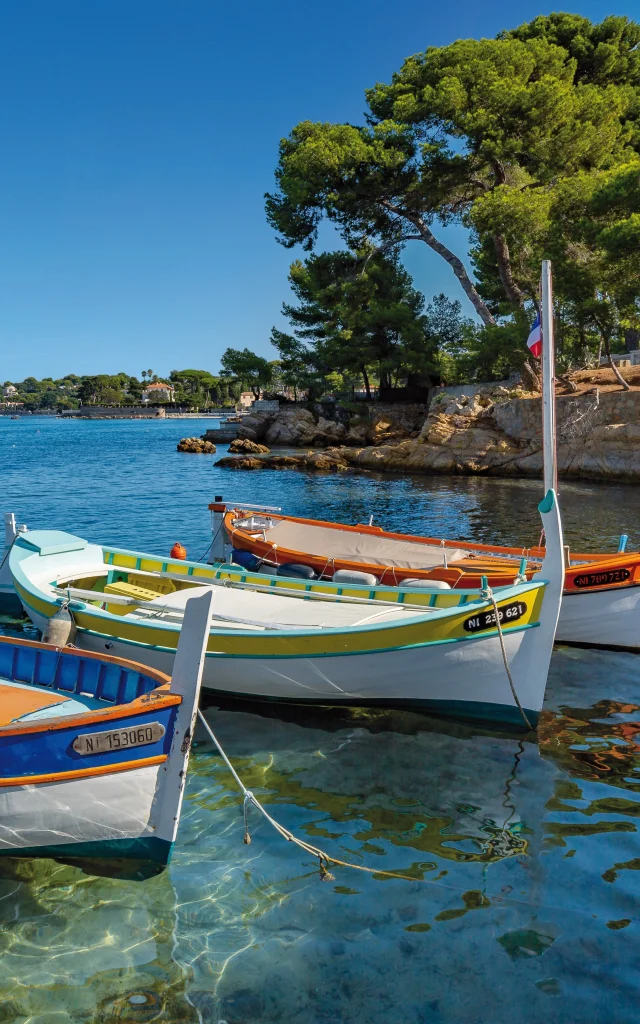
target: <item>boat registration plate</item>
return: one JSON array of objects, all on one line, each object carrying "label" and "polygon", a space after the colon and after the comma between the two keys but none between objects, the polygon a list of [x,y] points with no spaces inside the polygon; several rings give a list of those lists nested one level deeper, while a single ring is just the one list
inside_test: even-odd
[{"label": "boat registration plate", "polygon": [[125,751],[131,748],[154,743],[161,739],[165,734],[165,728],[160,722],[153,722],[138,726],[122,729],[78,735],[72,743],[73,750],[84,756],[119,751]]},{"label": "boat registration plate", "polygon": [[[472,633],[479,632],[495,627],[496,623],[496,618],[495,611],[493,608],[470,617],[463,622],[463,628],[468,632]],[[523,617],[527,611],[527,607],[525,603],[521,602],[514,602],[498,609],[499,615],[499,620],[501,625],[507,626]]]},{"label": "boat registration plate", "polygon": [[622,583],[628,581],[631,576],[630,570],[626,568],[618,568],[616,569],[606,570],[599,572],[584,573],[575,577],[574,580],[575,586],[579,588],[598,587],[616,583]]}]

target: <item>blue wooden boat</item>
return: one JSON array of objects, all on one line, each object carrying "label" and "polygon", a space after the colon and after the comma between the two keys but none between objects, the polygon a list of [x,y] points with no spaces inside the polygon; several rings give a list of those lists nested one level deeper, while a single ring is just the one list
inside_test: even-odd
[{"label": "blue wooden boat", "polygon": [[167,864],[176,837],[211,616],[211,593],[190,599],[171,677],[126,659],[0,636],[0,854],[9,856],[132,857]]}]

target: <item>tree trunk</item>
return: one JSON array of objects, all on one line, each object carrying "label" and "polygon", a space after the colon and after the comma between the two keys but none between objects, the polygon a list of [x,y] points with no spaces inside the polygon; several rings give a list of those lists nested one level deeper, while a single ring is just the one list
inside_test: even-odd
[{"label": "tree trunk", "polygon": [[483,323],[488,326],[495,326],[496,322],[489,310],[470,279],[462,262],[446,245],[438,241],[428,226],[422,219],[418,218],[415,222],[417,227],[424,242],[448,262],[466,294]]},{"label": "tree trunk", "polygon": [[494,237],[494,242],[500,279],[508,299],[512,303],[520,308],[524,308],[525,296],[515,281],[513,277],[509,247],[505,237],[499,234]]},{"label": "tree trunk", "polygon": [[[427,224],[421,216],[391,202],[383,199],[380,204],[397,217],[405,219],[412,223],[418,231],[421,239],[444,259],[448,262],[477,313],[486,326],[496,326],[495,320],[470,279],[462,262],[449,248],[437,239]],[[415,238],[415,236],[404,236],[403,241],[407,238]]]},{"label": "tree trunk", "polygon": [[608,334],[603,334],[603,341],[608,362],[622,388],[627,391],[631,390],[630,386],[624,379],[621,374],[612,357],[610,347],[610,339]]},{"label": "tree trunk", "polygon": [[530,378],[534,386],[535,391],[541,392],[542,388],[540,376],[539,376],[534,368],[527,358],[523,365],[524,369]]},{"label": "tree trunk", "polygon": [[369,379],[366,368],[364,365],[361,368],[367,399],[371,400],[371,392]]},{"label": "tree trunk", "polygon": [[582,363],[584,367],[588,366],[590,360],[590,356],[587,342],[585,334],[584,328],[581,324],[578,329],[579,333],[580,343],[582,347]]}]

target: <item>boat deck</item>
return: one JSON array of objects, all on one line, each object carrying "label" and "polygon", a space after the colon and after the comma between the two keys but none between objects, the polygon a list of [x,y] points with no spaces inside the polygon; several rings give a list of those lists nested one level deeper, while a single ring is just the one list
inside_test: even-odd
[{"label": "boat deck", "polygon": [[104,702],[88,697],[75,695],[71,698],[68,693],[42,688],[12,681],[0,677],[0,726],[64,716],[75,715],[104,706]]}]

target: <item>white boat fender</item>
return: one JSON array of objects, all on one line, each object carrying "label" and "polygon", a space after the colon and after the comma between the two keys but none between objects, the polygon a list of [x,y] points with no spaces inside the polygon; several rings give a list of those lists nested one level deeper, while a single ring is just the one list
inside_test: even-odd
[{"label": "white boat fender", "polygon": [[401,584],[401,588],[414,588],[434,590],[448,590],[452,589],[449,583],[445,581],[419,578],[405,578]]},{"label": "white boat fender", "polygon": [[353,584],[373,587],[379,585],[379,580],[374,574],[353,570],[337,570],[332,577],[332,582],[339,584]]},{"label": "white boat fender", "polygon": [[48,626],[46,634],[42,637],[44,642],[57,647],[63,647],[73,642],[76,635],[76,626],[68,607],[68,603],[65,602],[61,607],[48,621]]}]

